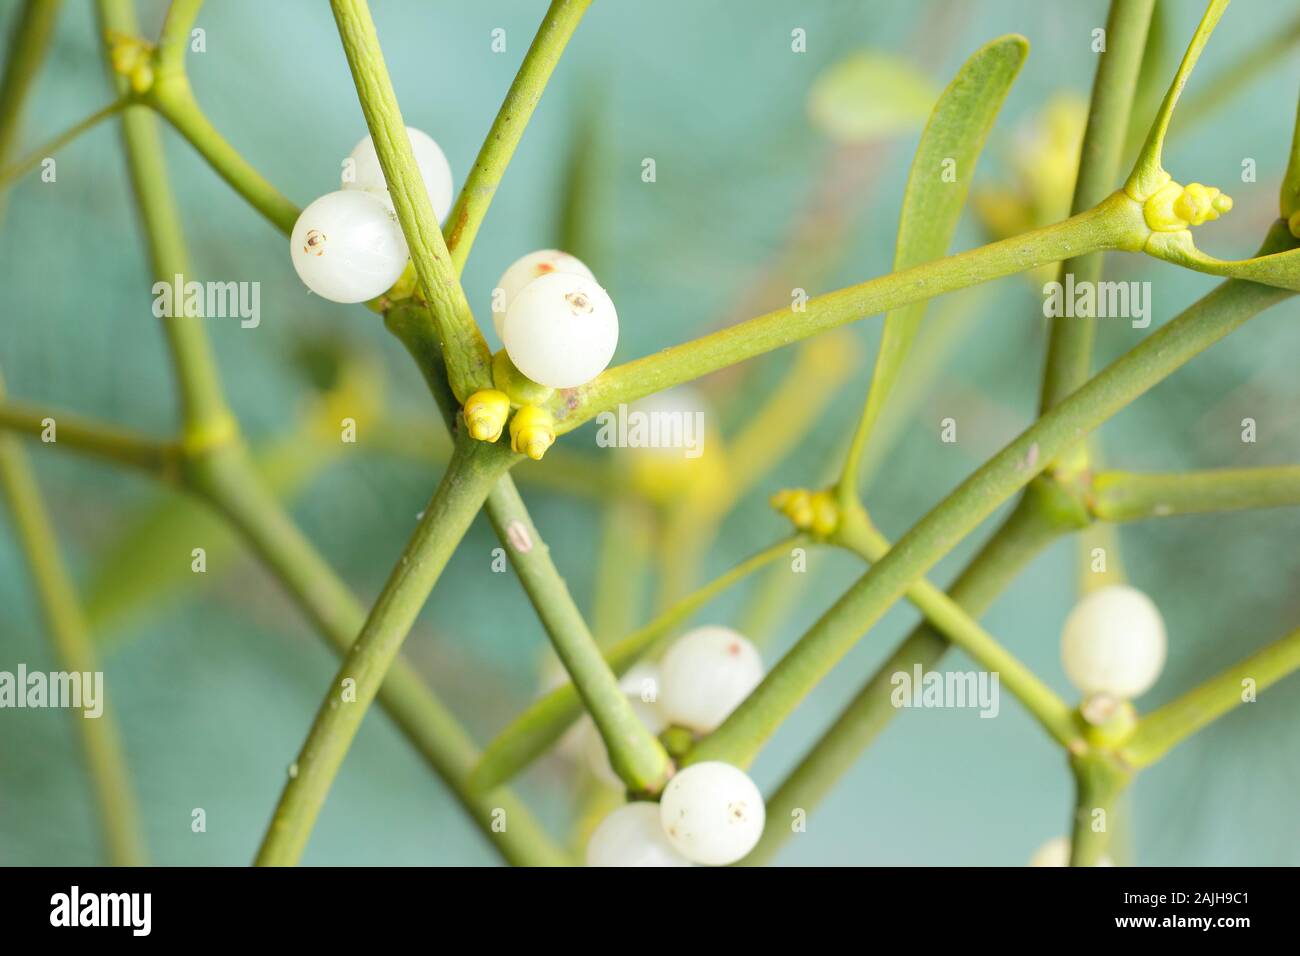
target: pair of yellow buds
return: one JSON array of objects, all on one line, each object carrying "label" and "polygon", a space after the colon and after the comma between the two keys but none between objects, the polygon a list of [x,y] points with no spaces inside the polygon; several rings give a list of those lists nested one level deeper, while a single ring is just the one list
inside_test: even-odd
[{"label": "pair of yellow buds", "polygon": [[805,489],[787,489],[778,492],[771,497],[770,504],[790,519],[797,529],[810,532],[820,537],[830,536],[839,526],[839,509],[831,490],[811,492]]},{"label": "pair of yellow buds", "polygon": [[[554,419],[548,410],[534,405],[524,405],[508,420],[512,450],[539,461],[555,440]],[[464,420],[471,436],[480,441],[495,442],[501,436],[511,409],[511,400],[505,392],[490,389],[477,391],[469,397],[463,409]]]},{"label": "pair of yellow buds", "polygon": [[1207,187],[1199,183],[1192,183],[1185,186],[1171,180],[1165,183],[1147,198],[1143,205],[1144,218],[1149,228],[1156,232],[1176,232],[1214,220],[1234,207],[1232,199],[1215,187]]},{"label": "pair of yellow buds", "polygon": [[114,72],[128,79],[132,89],[138,96],[148,92],[154,81],[153,59],[154,45],[144,40],[111,30],[106,32],[106,39],[110,48],[110,61]]}]

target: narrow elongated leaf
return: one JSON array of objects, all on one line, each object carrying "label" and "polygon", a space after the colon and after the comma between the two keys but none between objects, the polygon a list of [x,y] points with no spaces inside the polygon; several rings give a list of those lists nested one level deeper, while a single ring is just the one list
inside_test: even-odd
[{"label": "narrow elongated leaf", "polygon": [[[897,271],[945,256],[960,218],[981,149],[1028,52],[1028,42],[1020,35],[1008,35],[987,43],[968,59],[938,100],[924,130],[910,172],[902,206],[894,265]],[[889,312],[885,318],[881,342],[859,434],[869,434],[906,358],[928,303],[922,302]]]}]

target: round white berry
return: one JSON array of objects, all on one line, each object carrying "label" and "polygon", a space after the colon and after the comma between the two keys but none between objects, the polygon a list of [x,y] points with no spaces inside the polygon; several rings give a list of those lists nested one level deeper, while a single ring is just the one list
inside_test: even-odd
[{"label": "round white berry", "polygon": [[[1028,866],[1033,867],[1068,867],[1072,846],[1070,839],[1063,837],[1057,837],[1049,840],[1040,847],[1031,858]],[[1094,865],[1100,867],[1112,867],[1113,863],[1108,858],[1104,856]]]},{"label": "round white berry", "polygon": [[590,381],[606,368],[613,356],[618,341],[618,320],[614,305],[607,293],[593,279],[580,275],[551,273],[533,280],[518,293],[507,311],[502,328],[502,338],[511,361],[527,377],[540,384],[553,388],[571,388]]},{"label": "round white berry", "polygon": [[494,326],[499,338],[504,340],[503,331],[504,319],[510,305],[521,291],[534,280],[544,275],[554,273],[583,276],[594,281],[594,276],[590,269],[578,258],[562,251],[550,249],[544,249],[529,253],[513,262],[501,276],[493,291],[491,308]]},{"label": "round white berry", "polygon": [[659,807],[655,803],[635,802],[618,808],[605,817],[589,839],[586,852],[587,865],[593,867],[683,867],[693,865],[675,850],[667,838],[660,823]]},{"label": "round white berry", "polygon": [[756,648],[739,633],[724,627],[700,627],[682,636],[667,651],[660,664],[660,709],[669,722],[683,726],[700,733],[712,733],[763,679],[762,659]]},{"label": "round white berry", "polygon": [[1123,699],[1135,698],[1149,689],[1158,678],[1166,658],[1166,634],[1159,610],[1143,592],[1129,586],[1111,585],[1093,592],[1078,602],[1067,618],[1062,633],[1062,660],[1067,677],[1082,692],[1088,695],[1102,693]]},{"label": "round white berry", "polygon": [[304,208],[295,224],[290,237],[291,260],[300,278],[316,294],[335,302],[354,303],[369,300],[388,290],[402,273],[409,256],[406,241],[392,211],[384,201],[369,192],[351,190],[328,193]]},{"label": "round white berry", "polygon": [[753,849],[762,835],[765,819],[765,806],[758,788],[744,772],[726,762],[707,761],[689,766],[677,773],[669,782],[661,795],[660,816],[664,831],[677,851],[693,862],[710,865],[727,865],[742,859]]},{"label": "round white berry", "polygon": [[[437,218],[440,223],[446,219],[452,205],[453,181],[450,164],[436,141],[421,130],[408,126],[406,128],[418,168]],[[385,178],[371,137],[367,135],[359,142],[350,155],[350,169],[345,167],[342,186],[346,190],[362,190],[380,195],[391,205]]]}]

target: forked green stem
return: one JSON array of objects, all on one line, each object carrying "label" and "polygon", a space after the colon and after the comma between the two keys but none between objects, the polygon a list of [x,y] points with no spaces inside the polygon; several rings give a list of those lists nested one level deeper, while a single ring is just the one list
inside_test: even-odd
[{"label": "forked green stem", "polygon": [[[688,763],[714,759],[747,766],[777,727],[905,590],[1001,504],[1033,479],[1049,463],[1130,402],[1256,314],[1290,295],[1283,290],[1230,280],[1120,358],[1042,418],[982,466],[910,530],[802,638],[730,717],[686,757]],[[1274,228],[1264,248],[1290,246],[1294,241],[1288,232]]]},{"label": "forked green stem", "polygon": [[328,689],[308,735],[296,760],[256,859],[257,865],[293,865],[298,863],[327,794],[364,717],[397,656],[403,642],[442,571],[495,482],[508,469],[513,457],[494,446],[463,438],[458,441],[446,471],[413,536],[392,571],[363,628]]}]

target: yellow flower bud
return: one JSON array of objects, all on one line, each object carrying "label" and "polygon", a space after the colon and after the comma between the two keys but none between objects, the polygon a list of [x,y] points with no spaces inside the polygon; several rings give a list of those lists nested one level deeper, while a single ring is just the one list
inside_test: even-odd
[{"label": "yellow flower bud", "polygon": [[813,514],[810,528],[814,534],[823,537],[831,535],[837,528],[839,524],[839,509],[834,497],[830,491],[822,490],[811,495],[810,502]]},{"label": "yellow flower bud", "polygon": [[787,516],[798,530],[811,532],[822,537],[830,536],[839,526],[839,510],[833,493],[829,490],[813,492],[803,489],[781,490],[771,497],[770,504],[777,510]]},{"label": "yellow flower bud", "polygon": [[463,411],[464,419],[470,434],[476,440],[494,442],[500,437],[510,410],[510,401],[504,393],[494,390],[481,390],[474,393],[467,399]]},{"label": "yellow flower bud", "polygon": [[798,529],[806,530],[813,524],[813,510],[810,492],[802,489],[791,491],[783,510]]},{"label": "yellow flower bud", "polygon": [[1182,195],[1174,202],[1173,211],[1191,225],[1200,225],[1207,221],[1217,219],[1220,213],[1230,210],[1232,205],[1231,199],[1213,187],[1207,187],[1198,183],[1191,183],[1184,189]]},{"label": "yellow flower bud", "polygon": [[554,422],[550,412],[543,408],[531,405],[525,405],[515,414],[510,423],[511,444],[513,452],[525,454],[533,460],[541,460],[546,451],[555,442]]},{"label": "yellow flower bud", "polygon": [[1293,236],[1300,238],[1300,210],[1296,210],[1288,219],[1288,228]]},{"label": "yellow flower bud", "polygon": [[131,87],[136,94],[141,95],[146,94],[153,85],[154,73],[151,63],[144,61],[137,65],[130,73],[129,77]]},{"label": "yellow flower bud", "polygon": [[1214,187],[1207,187],[1198,183],[1191,183],[1185,187],[1171,180],[1155,191],[1144,203],[1143,210],[1147,225],[1155,232],[1176,232],[1217,219],[1222,214],[1230,211],[1233,205],[1232,199]]},{"label": "yellow flower bud", "polygon": [[110,62],[113,70],[120,75],[127,77],[134,92],[142,96],[153,86],[154,76],[152,60],[154,45],[144,40],[115,31],[108,31],[105,36],[109,45]]}]

